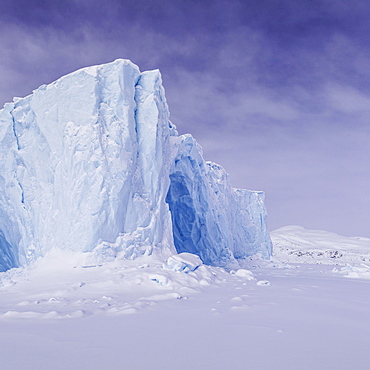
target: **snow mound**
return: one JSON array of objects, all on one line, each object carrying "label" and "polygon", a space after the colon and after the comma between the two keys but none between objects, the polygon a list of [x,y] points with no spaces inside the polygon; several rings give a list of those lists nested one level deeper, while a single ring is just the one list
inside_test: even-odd
[{"label": "snow mound", "polygon": [[254,276],[252,271],[244,269],[239,269],[235,272],[235,276],[241,277],[246,279],[247,280],[255,280]]}]

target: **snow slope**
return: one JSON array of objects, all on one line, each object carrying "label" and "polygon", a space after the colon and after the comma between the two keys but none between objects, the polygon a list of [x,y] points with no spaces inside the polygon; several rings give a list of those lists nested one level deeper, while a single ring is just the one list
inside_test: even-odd
[{"label": "snow slope", "polygon": [[119,254],[121,258],[134,259],[144,254],[161,256],[165,259],[176,251],[197,253],[207,264],[222,266],[258,252],[267,257],[271,254],[271,244],[265,223],[266,215],[263,202],[263,193],[231,189],[227,175],[221,167],[204,162],[201,149],[189,134],[179,138],[175,127],[169,120],[169,113],[159,71],[140,72],[138,67],[129,61],[120,59],[111,63],[82,69],[41,87],[23,99],[17,98],[0,110],[0,272],[13,267],[26,265],[55,248],[84,252],[94,251],[104,259]]}]

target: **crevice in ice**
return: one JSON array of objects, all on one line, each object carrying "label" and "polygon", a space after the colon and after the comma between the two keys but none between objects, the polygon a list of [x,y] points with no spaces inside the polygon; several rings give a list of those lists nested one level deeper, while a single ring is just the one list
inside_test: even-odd
[{"label": "crevice in ice", "polygon": [[24,206],[25,200],[24,190],[23,187],[18,179],[16,178],[17,183],[21,191],[21,202]]},{"label": "crevice in ice", "polygon": [[[134,92],[135,90],[134,98],[135,106],[133,111],[134,115],[134,127],[136,138],[138,138],[138,95],[137,97],[138,93],[139,83],[141,79],[141,74],[137,79],[137,80],[134,86]],[[139,154],[140,153],[137,153],[137,157]]]},{"label": "crevice in ice", "polygon": [[12,121],[12,128],[15,139],[16,141],[18,151],[19,150],[21,149],[19,141],[19,138],[16,131],[15,125],[16,123],[13,115],[11,111],[10,113]]}]

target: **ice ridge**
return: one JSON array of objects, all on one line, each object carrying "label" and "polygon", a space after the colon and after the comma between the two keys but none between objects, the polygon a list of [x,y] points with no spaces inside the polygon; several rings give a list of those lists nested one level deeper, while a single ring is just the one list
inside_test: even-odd
[{"label": "ice ridge", "polygon": [[50,84],[41,86],[30,95],[6,104],[0,112],[0,271],[27,264],[56,247],[75,251],[117,254],[133,259],[143,254],[155,253],[167,257],[178,252],[196,253],[206,264],[225,266],[232,261],[257,253],[267,257],[271,254],[271,244],[265,221],[266,215],[262,193],[233,189],[225,172],[219,165],[204,162],[200,147],[190,135],[178,136],[176,128],[169,120],[169,113],[159,70],[140,72],[139,68],[128,60],[119,59],[111,63],[82,69],[65,76]]}]

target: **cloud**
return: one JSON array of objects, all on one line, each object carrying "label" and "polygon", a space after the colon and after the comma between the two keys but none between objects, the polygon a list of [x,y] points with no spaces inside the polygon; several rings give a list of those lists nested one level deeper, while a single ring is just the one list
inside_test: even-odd
[{"label": "cloud", "polygon": [[313,0],[307,1],[193,1],[180,2],[165,0],[152,2],[107,0],[103,6],[97,6],[95,1],[68,0],[64,2],[16,1],[3,0],[0,16],[0,105],[14,96],[25,96],[39,86],[84,66],[108,62],[118,58],[129,58],[143,70],[159,68],[162,73],[172,119],[182,133],[191,132],[204,148],[205,156],[225,166],[236,186],[266,190],[271,228],[293,223],[345,233],[367,235],[370,204],[368,163],[370,138],[368,112],[370,104],[369,68],[370,40],[367,36],[370,31],[369,12],[365,1],[346,2]]},{"label": "cloud", "polygon": [[325,92],[327,97],[327,100],[329,107],[337,112],[348,114],[355,114],[357,115],[365,113],[367,121],[369,121],[370,107],[370,94],[365,94],[355,88],[351,86],[343,86],[336,84],[332,84],[327,87]]}]

